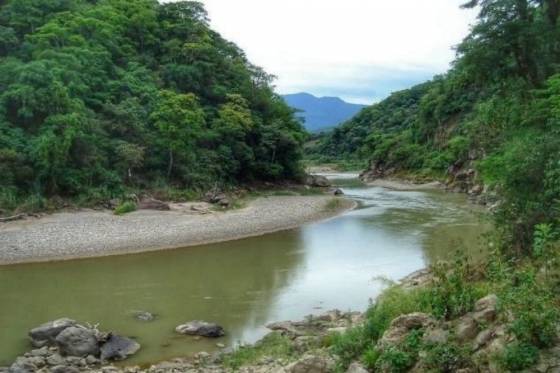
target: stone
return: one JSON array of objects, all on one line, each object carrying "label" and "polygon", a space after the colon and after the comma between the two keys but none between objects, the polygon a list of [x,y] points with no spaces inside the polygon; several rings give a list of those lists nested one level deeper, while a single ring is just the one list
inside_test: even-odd
[{"label": "stone", "polygon": [[48,356],[46,360],[48,365],[53,366],[57,366],[65,364],[65,360],[64,359],[60,354],[56,353],[52,354],[53,355]]},{"label": "stone", "polygon": [[111,333],[105,343],[101,346],[100,350],[101,354],[101,360],[123,360],[133,355],[141,348],[140,344],[133,340],[129,338],[123,337]]},{"label": "stone", "polygon": [[331,184],[329,180],[324,176],[318,175],[307,175],[304,180],[304,184],[313,187],[317,187],[326,188],[331,186]]},{"label": "stone", "polygon": [[166,203],[153,198],[143,198],[138,204],[138,209],[151,210],[166,211],[170,210],[170,206]]},{"label": "stone", "polygon": [[178,333],[188,335],[194,335],[213,338],[221,337],[225,335],[224,328],[214,323],[210,323],[203,321],[196,320],[198,321],[193,321],[177,326],[175,330]]},{"label": "stone", "polygon": [[368,373],[368,371],[361,363],[357,362],[353,362],[348,368],[346,371],[346,373]]},{"label": "stone", "polygon": [[302,352],[306,351],[315,346],[319,344],[319,337],[313,336],[302,336],[294,339],[293,344],[294,349],[297,351]]},{"label": "stone", "polygon": [[71,356],[84,357],[88,355],[92,355],[96,356],[99,355],[99,347],[95,332],[93,330],[83,327],[77,327],[73,326],[65,329],[56,337],[56,342],[60,350],[63,355]]},{"label": "stone", "polygon": [[482,331],[476,336],[474,343],[474,346],[475,350],[479,349],[486,345],[495,335],[493,330],[487,329]]},{"label": "stone", "polygon": [[294,323],[290,321],[283,321],[281,322],[277,322],[266,325],[267,328],[274,331],[278,331],[286,335],[286,334],[294,338],[296,337],[305,335],[306,334],[298,330],[296,325],[294,325]]},{"label": "stone", "polygon": [[455,333],[458,340],[462,342],[468,341],[476,337],[478,333],[478,324],[471,315],[465,315],[459,320],[457,325],[455,329]]},{"label": "stone", "polygon": [[86,364],[84,359],[83,361],[80,357],[74,356],[67,356],[65,360],[67,365],[79,367],[85,366]]},{"label": "stone", "polygon": [[88,355],[86,358],[86,364],[91,366],[92,365],[96,365],[100,364],[101,361],[96,357],[92,355]]},{"label": "stone", "polygon": [[146,321],[144,322],[154,321],[156,317],[155,315],[149,312],[145,311],[134,311],[134,318],[140,321]]},{"label": "stone", "polygon": [[497,307],[498,299],[496,295],[492,294],[477,301],[475,304],[473,318],[479,323],[491,322],[494,321],[497,315]]},{"label": "stone", "polygon": [[45,357],[49,355],[49,351],[47,346],[45,346],[39,349],[35,349],[30,351],[30,355],[33,356],[38,356]]},{"label": "stone", "polygon": [[16,361],[10,366],[9,371],[11,373],[31,373],[35,372],[38,368],[27,358],[20,357],[16,359]]},{"label": "stone", "polygon": [[426,343],[431,344],[444,344],[448,342],[449,336],[449,332],[440,328],[435,328],[433,329],[427,330],[423,337],[423,341]]},{"label": "stone", "polygon": [[77,368],[72,366],[60,365],[59,365],[52,368],[51,368],[50,372],[53,373],[78,373],[81,371]]},{"label": "stone", "polygon": [[344,193],[342,189],[338,188],[337,188],[333,191],[333,195],[338,196],[344,195]]},{"label": "stone", "polygon": [[41,348],[45,346],[54,345],[56,337],[64,330],[69,327],[74,326],[77,324],[74,320],[67,318],[62,318],[56,320],[45,323],[29,331],[29,336],[31,340],[31,343],[34,347]]},{"label": "stone", "polygon": [[290,373],[325,373],[332,372],[335,367],[335,363],[333,359],[328,356],[309,355],[305,355],[304,357],[286,367],[286,371]]},{"label": "stone", "polygon": [[434,325],[436,320],[428,314],[418,312],[400,316],[394,319],[379,341],[378,344],[379,347],[384,347],[397,344],[403,341],[407,334],[412,330],[423,328]]}]

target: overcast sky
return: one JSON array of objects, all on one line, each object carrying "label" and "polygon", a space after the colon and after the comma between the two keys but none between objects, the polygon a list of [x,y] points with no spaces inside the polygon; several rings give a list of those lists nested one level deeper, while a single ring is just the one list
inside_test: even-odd
[{"label": "overcast sky", "polygon": [[457,45],[467,34],[475,16],[473,11],[462,10],[458,6],[466,0],[202,0],[208,10],[213,28],[245,50],[250,61],[278,77],[275,84],[279,93],[293,93],[305,91],[320,96],[338,96],[351,102],[370,103],[383,98],[393,91],[409,87],[446,71],[454,56],[453,46]]}]

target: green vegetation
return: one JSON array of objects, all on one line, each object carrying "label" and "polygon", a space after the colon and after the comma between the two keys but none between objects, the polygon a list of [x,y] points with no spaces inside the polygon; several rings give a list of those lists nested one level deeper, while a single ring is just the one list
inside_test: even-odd
[{"label": "green vegetation", "polygon": [[254,364],[263,358],[273,356],[277,358],[289,359],[293,356],[295,352],[292,344],[290,340],[287,336],[283,336],[278,333],[270,333],[254,346],[240,346],[231,354],[226,354],[223,363],[227,367],[235,370],[242,366]]},{"label": "green vegetation", "polygon": [[155,0],[7,0],[0,5],[0,171],[0,208],[6,210],[21,208],[31,198],[90,200],[102,200],[121,196],[129,189],[141,190],[166,187],[182,190],[197,191],[219,184],[228,185],[264,180],[273,181],[298,178],[301,173],[301,146],[305,133],[292,111],[271,89],[272,77],[248,62],[241,50],[210,29],[204,8],[199,2],[187,1],[160,4]]},{"label": "green vegetation", "polygon": [[133,202],[128,201],[121,204],[114,209],[114,214],[117,215],[122,215],[135,211],[137,208],[136,204]]}]

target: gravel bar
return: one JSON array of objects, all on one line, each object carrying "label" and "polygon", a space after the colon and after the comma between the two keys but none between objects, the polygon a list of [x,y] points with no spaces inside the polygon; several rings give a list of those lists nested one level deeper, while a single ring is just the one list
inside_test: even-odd
[{"label": "gravel bar", "polygon": [[0,265],[93,257],[150,251],[191,246],[237,239],[289,229],[308,223],[332,217],[356,206],[353,201],[341,197],[337,209],[329,208],[329,202],[335,197],[327,196],[276,196],[259,198],[251,202],[245,208],[223,212],[214,212],[204,215],[173,211],[155,211],[143,210],[120,216],[113,215],[111,211],[87,211],[55,213],[44,217],[0,224]]}]

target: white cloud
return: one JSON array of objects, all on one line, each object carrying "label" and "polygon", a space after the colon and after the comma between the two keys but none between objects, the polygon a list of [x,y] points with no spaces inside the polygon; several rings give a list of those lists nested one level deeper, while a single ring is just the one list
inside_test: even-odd
[{"label": "white cloud", "polygon": [[393,90],[401,89],[447,70],[454,57],[452,47],[460,42],[467,33],[474,18],[474,12],[459,9],[459,5],[466,0],[202,0],[208,10],[213,28],[245,50],[249,59],[277,77],[277,90],[281,93],[304,91],[320,95],[338,95],[354,101],[369,102],[385,96]]}]

